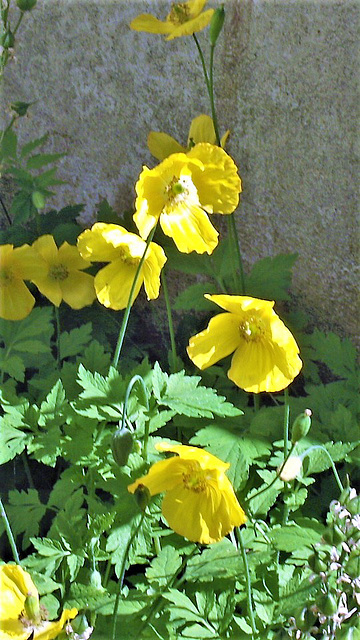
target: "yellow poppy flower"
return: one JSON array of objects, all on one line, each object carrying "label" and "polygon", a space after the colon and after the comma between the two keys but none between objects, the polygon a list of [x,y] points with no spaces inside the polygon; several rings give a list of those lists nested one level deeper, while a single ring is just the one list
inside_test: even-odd
[{"label": "yellow poppy flower", "polygon": [[31,311],[35,303],[35,299],[26,286],[23,280],[30,280],[34,277],[41,274],[46,267],[43,261],[34,250],[26,244],[20,247],[15,248],[10,244],[0,246],[0,317],[7,320],[20,320],[26,317]]},{"label": "yellow poppy flower", "polygon": [[205,369],[234,352],[228,374],[229,379],[245,391],[257,393],[264,391],[271,392],[279,391],[287,387],[300,372],[302,363],[298,355],[299,349],[291,333],[273,310],[274,302],[243,296],[221,295],[204,295],[228,312],[220,313],[211,319],[207,328],[190,339],[187,351],[190,358],[199,369]]},{"label": "yellow poppy flower", "polygon": [[39,594],[29,574],[18,565],[0,565],[0,640],[28,640],[31,636],[32,640],[52,640],[58,637],[68,620],[73,619],[78,613],[77,608],[65,609],[58,621],[48,621],[46,611],[39,604]]},{"label": "yellow poppy flower", "polygon": [[151,495],[166,492],[162,504],[162,512],[170,527],[177,533],[192,541],[207,544],[218,542],[236,526],[243,524],[246,520],[245,514],[238,502],[231,484],[224,472],[231,466],[208,452],[196,447],[180,445],[170,445],[166,443],[160,443],[155,446],[160,451],[169,451],[178,455],[155,463],[150,469],[147,475],[140,478],[135,482],[128,486],[128,490],[133,494],[140,485],[147,487]]},{"label": "yellow poppy flower", "polygon": [[[95,288],[97,297],[101,304],[115,310],[124,309],[127,305],[132,285],[138,265],[143,255],[146,245],[145,241],[135,234],[129,232],[124,228],[115,224],[95,223],[92,228],[83,232],[78,238],[78,248],[81,255],[86,259],[93,261],[110,262],[95,275]],[[157,298],[159,294],[161,270],[167,259],[162,248],[155,243],[151,242],[148,248],[135,288],[133,300],[137,297],[143,282],[148,300]]]},{"label": "yellow poppy flower", "polygon": [[[162,132],[151,131],[148,136],[148,147],[152,155],[161,161],[173,153],[185,153],[198,143],[205,142],[216,145],[216,136],[213,121],[211,117],[205,114],[201,114],[192,120],[190,127],[187,143],[187,147],[184,147],[171,136]],[[224,148],[230,132],[229,129],[221,139],[220,146]]]},{"label": "yellow poppy flower", "polygon": [[220,213],[225,214],[233,212],[238,203],[241,184],[236,165],[227,153],[220,147],[206,143],[199,143],[186,154],[177,153],[168,157],[153,169],[143,168],[135,187],[137,195],[135,206],[134,220],[142,237],[146,238],[159,219],[163,233],[173,238],[179,251],[187,253],[193,251],[211,254],[218,244],[218,233],[209,220],[207,213]]},{"label": "yellow poppy flower", "polygon": [[171,10],[164,21],[159,20],[154,16],[150,14],[142,14],[135,18],[130,24],[130,28],[137,31],[167,35],[166,40],[170,40],[179,37],[193,34],[205,28],[209,23],[214,12],[213,8],[203,12],[207,0],[189,0],[186,2],[172,3]]},{"label": "yellow poppy flower", "polygon": [[81,257],[77,248],[65,242],[58,249],[52,235],[43,235],[36,240],[32,246],[43,259],[45,263],[45,268],[42,274],[31,279],[43,295],[49,299],[54,305],[58,307],[63,299],[72,309],[79,309],[91,304],[95,298],[94,279],[90,274],[82,273],[82,271],[90,266],[90,263]]}]

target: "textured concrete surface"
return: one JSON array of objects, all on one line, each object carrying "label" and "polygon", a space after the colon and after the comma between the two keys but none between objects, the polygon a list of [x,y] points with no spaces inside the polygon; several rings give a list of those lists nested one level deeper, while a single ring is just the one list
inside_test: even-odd
[{"label": "textured concrete surface", "polygon": [[[244,189],[237,222],[247,266],[260,257],[298,250],[300,257],[295,268],[294,289],[306,308],[312,310],[322,326],[332,327],[354,337],[357,331],[357,310],[356,268],[359,252],[356,179],[357,101],[356,69],[357,57],[356,27],[360,4],[348,1],[321,1],[226,0],[226,26],[217,48],[215,79],[220,126],[232,132],[228,149],[240,168]],[[16,62],[7,68],[4,100],[38,100],[29,117],[21,123],[20,133],[23,140],[51,131],[50,150],[68,152],[60,166],[60,176],[69,183],[60,188],[53,205],[86,202],[86,216],[90,219],[100,198],[105,197],[120,211],[133,205],[135,182],[143,164],[153,163],[145,142],[150,129],[166,131],[185,143],[191,118],[209,110],[195,45],[191,36],[167,42],[160,36],[133,32],[128,26],[132,18],[146,10],[164,18],[170,3],[155,0],[115,1],[38,0],[38,5],[21,27]],[[205,43],[205,35],[199,34],[200,41]],[[208,6],[221,4],[214,0]]]}]

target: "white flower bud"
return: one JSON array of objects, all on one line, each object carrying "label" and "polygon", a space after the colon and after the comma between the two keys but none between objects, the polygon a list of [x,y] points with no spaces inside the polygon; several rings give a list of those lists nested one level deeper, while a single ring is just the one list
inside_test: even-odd
[{"label": "white flower bud", "polygon": [[300,472],[302,465],[302,459],[297,456],[290,456],[283,467],[281,464],[278,468],[278,472],[282,469],[279,475],[280,479],[284,481],[284,482],[288,482],[296,478]]}]

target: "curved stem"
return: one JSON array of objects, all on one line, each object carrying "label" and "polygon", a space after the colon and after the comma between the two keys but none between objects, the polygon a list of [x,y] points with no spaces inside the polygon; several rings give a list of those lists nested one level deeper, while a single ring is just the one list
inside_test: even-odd
[{"label": "curved stem", "polygon": [[260,490],[252,496],[251,495],[251,499],[256,498],[263,493],[273,486],[276,481],[280,476],[285,465],[292,454],[294,449],[297,443],[293,443],[291,448],[287,455],[282,464],[279,468],[274,478],[269,485],[268,485]]},{"label": "curved stem", "polygon": [[193,37],[198,50],[202,66],[205,81],[208,93],[210,98],[210,84],[208,75],[204,58],[202,50],[199,42],[197,38],[196,34],[193,34]]},{"label": "curved stem", "polygon": [[127,305],[122,322],[112,364],[116,368],[118,363],[121,351],[125,336],[126,331],[133,302],[133,297],[138,278],[145,259],[148,248],[151,242],[155,232],[156,224],[151,231],[146,241],[146,245],[142,256],[139,262],[134,278],[131,288]]},{"label": "curved stem", "polygon": [[14,559],[17,564],[21,565],[21,563],[17,549],[14,537],[3,505],[1,498],[0,499],[0,514],[4,521],[5,529],[8,538],[12,551]]},{"label": "curved stem", "polygon": [[24,14],[25,13],[21,11],[21,12],[16,25],[13,31],[13,32],[14,37],[22,21]]},{"label": "curved stem", "polygon": [[330,460],[335,479],[341,492],[345,489],[344,488],[343,485],[339,476],[334,462],[330,454],[324,446],[320,445],[314,445],[310,447],[309,447],[305,452],[300,455],[301,460],[303,460],[312,450],[319,449],[323,451],[327,455],[329,460]]},{"label": "curved stem", "polygon": [[121,424],[121,428],[124,428],[126,419],[127,411],[127,406],[130,394],[136,382],[141,382],[146,400],[147,404],[147,409],[149,408],[148,401],[148,392],[143,379],[140,375],[136,374],[136,375],[132,377],[127,387],[125,397],[123,408],[122,419]]},{"label": "curved stem", "polygon": [[238,527],[236,527],[236,534],[240,547],[241,554],[244,565],[245,571],[246,588],[247,602],[247,610],[252,630],[252,637],[255,638],[257,634],[257,630],[255,620],[253,608],[253,602],[251,580],[250,572],[247,557],[246,551],[242,535],[241,529]]},{"label": "curved stem", "polygon": [[4,212],[6,218],[10,226],[11,224],[12,226],[12,221],[4,202],[0,194],[0,203]]},{"label": "curved stem", "polygon": [[118,589],[114,606],[112,626],[112,640],[116,640],[116,619],[120,597],[122,587],[124,579],[126,563],[131,546],[143,522],[145,515],[145,510],[142,514],[138,524],[131,535],[126,546],[119,576]]},{"label": "curved stem", "polygon": [[161,274],[161,281],[164,295],[167,314],[168,324],[170,337],[171,349],[171,373],[175,373],[176,369],[177,357],[175,338],[170,301],[168,291],[164,268]]}]

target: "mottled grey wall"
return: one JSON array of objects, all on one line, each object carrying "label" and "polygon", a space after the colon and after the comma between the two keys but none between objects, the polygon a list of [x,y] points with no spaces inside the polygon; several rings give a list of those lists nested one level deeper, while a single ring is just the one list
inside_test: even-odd
[{"label": "mottled grey wall", "polygon": [[[355,268],[358,261],[359,238],[356,217],[358,194],[356,190],[357,89],[356,82],[358,1],[320,1],[226,0],[226,27],[217,47],[216,78],[217,101],[221,130],[232,129],[228,150],[238,164],[243,181],[243,196],[237,222],[246,263],[277,253],[298,251],[301,255],[295,270],[295,290],[307,309],[312,309],[323,325],[339,328],[354,336],[357,330]],[[69,154],[61,163],[60,174],[69,183],[60,188],[54,205],[85,201],[87,217],[91,217],[100,198],[105,197],[120,210],[133,204],[133,186],[143,164],[153,162],[145,145],[149,129],[166,131],[185,143],[191,118],[209,110],[193,38],[188,37],[166,42],[161,36],[132,32],[128,26],[132,18],[146,10],[164,18],[170,3],[155,0],[117,1],[39,0],[36,8],[21,27],[16,62],[7,67],[5,100],[38,100],[29,118],[22,122],[19,130],[24,139],[50,131],[52,135],[51,149]],[[209,7],[221,4],[217,0],[209,1]]]}]

